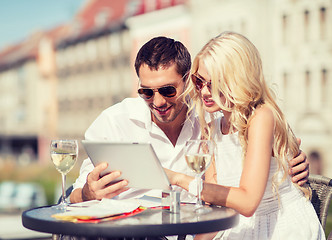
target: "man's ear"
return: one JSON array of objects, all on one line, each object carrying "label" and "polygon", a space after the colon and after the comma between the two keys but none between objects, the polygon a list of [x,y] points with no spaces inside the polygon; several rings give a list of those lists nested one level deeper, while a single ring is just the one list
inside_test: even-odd
[{"label": "man's ear", "polygon": [[296,138],[297,142],[300,147],[301,144],[301,139],[300,138]]}]

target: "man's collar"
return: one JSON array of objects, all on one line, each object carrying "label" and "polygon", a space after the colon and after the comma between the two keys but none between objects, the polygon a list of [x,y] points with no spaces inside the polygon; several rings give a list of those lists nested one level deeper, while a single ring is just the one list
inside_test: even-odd
[{"label": "man's collar", "polygon": [[151,117],[151,112],[148,106],[144,100],[142,98],[138,97],[139,104],[133,104],[130,108],[135,110],[130,111],[129,116],[130,119],[134,121],[138,121],[144,124],[146,128],[151,128],[151,122],[152,124]]}]

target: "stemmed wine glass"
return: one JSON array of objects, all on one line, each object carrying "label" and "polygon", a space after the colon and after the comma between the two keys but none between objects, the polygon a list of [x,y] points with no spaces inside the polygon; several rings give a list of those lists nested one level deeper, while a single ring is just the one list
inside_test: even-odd
[{"label": "stemmed wine glass", "polygon": [[202,204],[201,196],[202,188],[202,177],[206,170],[209,166],[214,156],[215,146],[214,142],[207,140],[190,140],[186,142],[185,149],[185,158],[188,165],[190,169],[194,171],[197,185],[197,201],[195,207],[195,211],[199,213],[206,213],[212,210],[207,206]]},{"label": "stemmed wine glass", "polygon": [[61,173],[62,177],[62,194],[61,201],[59,204],[54,206],[55,208],[59,210],[66,211],[68,204],[66,200],[65,192],[66,182],[66,175],[73,167],[76,161],[78,153],[78,144],[77,140],[53,140],[51,141],[50,150],[51,158],[57,170]]}]

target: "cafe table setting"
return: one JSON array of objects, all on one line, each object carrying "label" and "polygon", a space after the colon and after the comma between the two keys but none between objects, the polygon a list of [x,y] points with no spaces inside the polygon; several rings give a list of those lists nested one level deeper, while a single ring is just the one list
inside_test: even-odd
[{"label": "cafe table setting", "polygon": [[226,207],[210,206],[211,211],[204,213],[199,213],[195,211],[195,204],[179,202],[179,206],[175,207],[169,202],[170,198],[158,198],[147,196],[137,199],[123,199],[119,200],[111,199],[94,200],[75,204],[69,204],[65,211],[51,206],[40,207],[28,210],[22,213],[22,222],[23,226],[29,229],[41,232],[64,235],[69,235],[89,237],[115,238],[130,237],[153,237],[179,235],[194,234],[212,232],[223,230],[235,226],[238,222],[238,213],[234,210]]},{"label": "cafe table setting", "polygon": [[58,213],[52,215],[53,218],[64,221],[81,223],[79,222],[95,222],[93,223],[118,219],[135,215],[149,208],[153,208],[160,207],[160,203],[146,200],[142,199],[134,199],[116,200],[104,198],[100,201],[98,200],[94,200],[73,204],[72,204],[67,207],[67,211]]}]

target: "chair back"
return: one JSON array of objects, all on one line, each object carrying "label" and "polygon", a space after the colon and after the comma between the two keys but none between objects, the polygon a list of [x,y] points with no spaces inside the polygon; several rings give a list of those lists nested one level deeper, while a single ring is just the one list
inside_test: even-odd
[{"label": "chair back", "polygon": [[312,196],[311,201],[314,207],[322,226],[325,230],[326,219],[327,219],[329,205],[331,201],[332,195],[332,179],[329,178],[324,176],[312,174],[310,174],[308,178],[308,182],[312,191]]},{"label": "chair back", "polygon": [[[67,198],[71,193],[73,189],[73,185],[71,185],[71,186],[67,188],[65,193],[66,197]],[[58,205],[61,201],[62,196],[60,196],[57,202]]]}]

